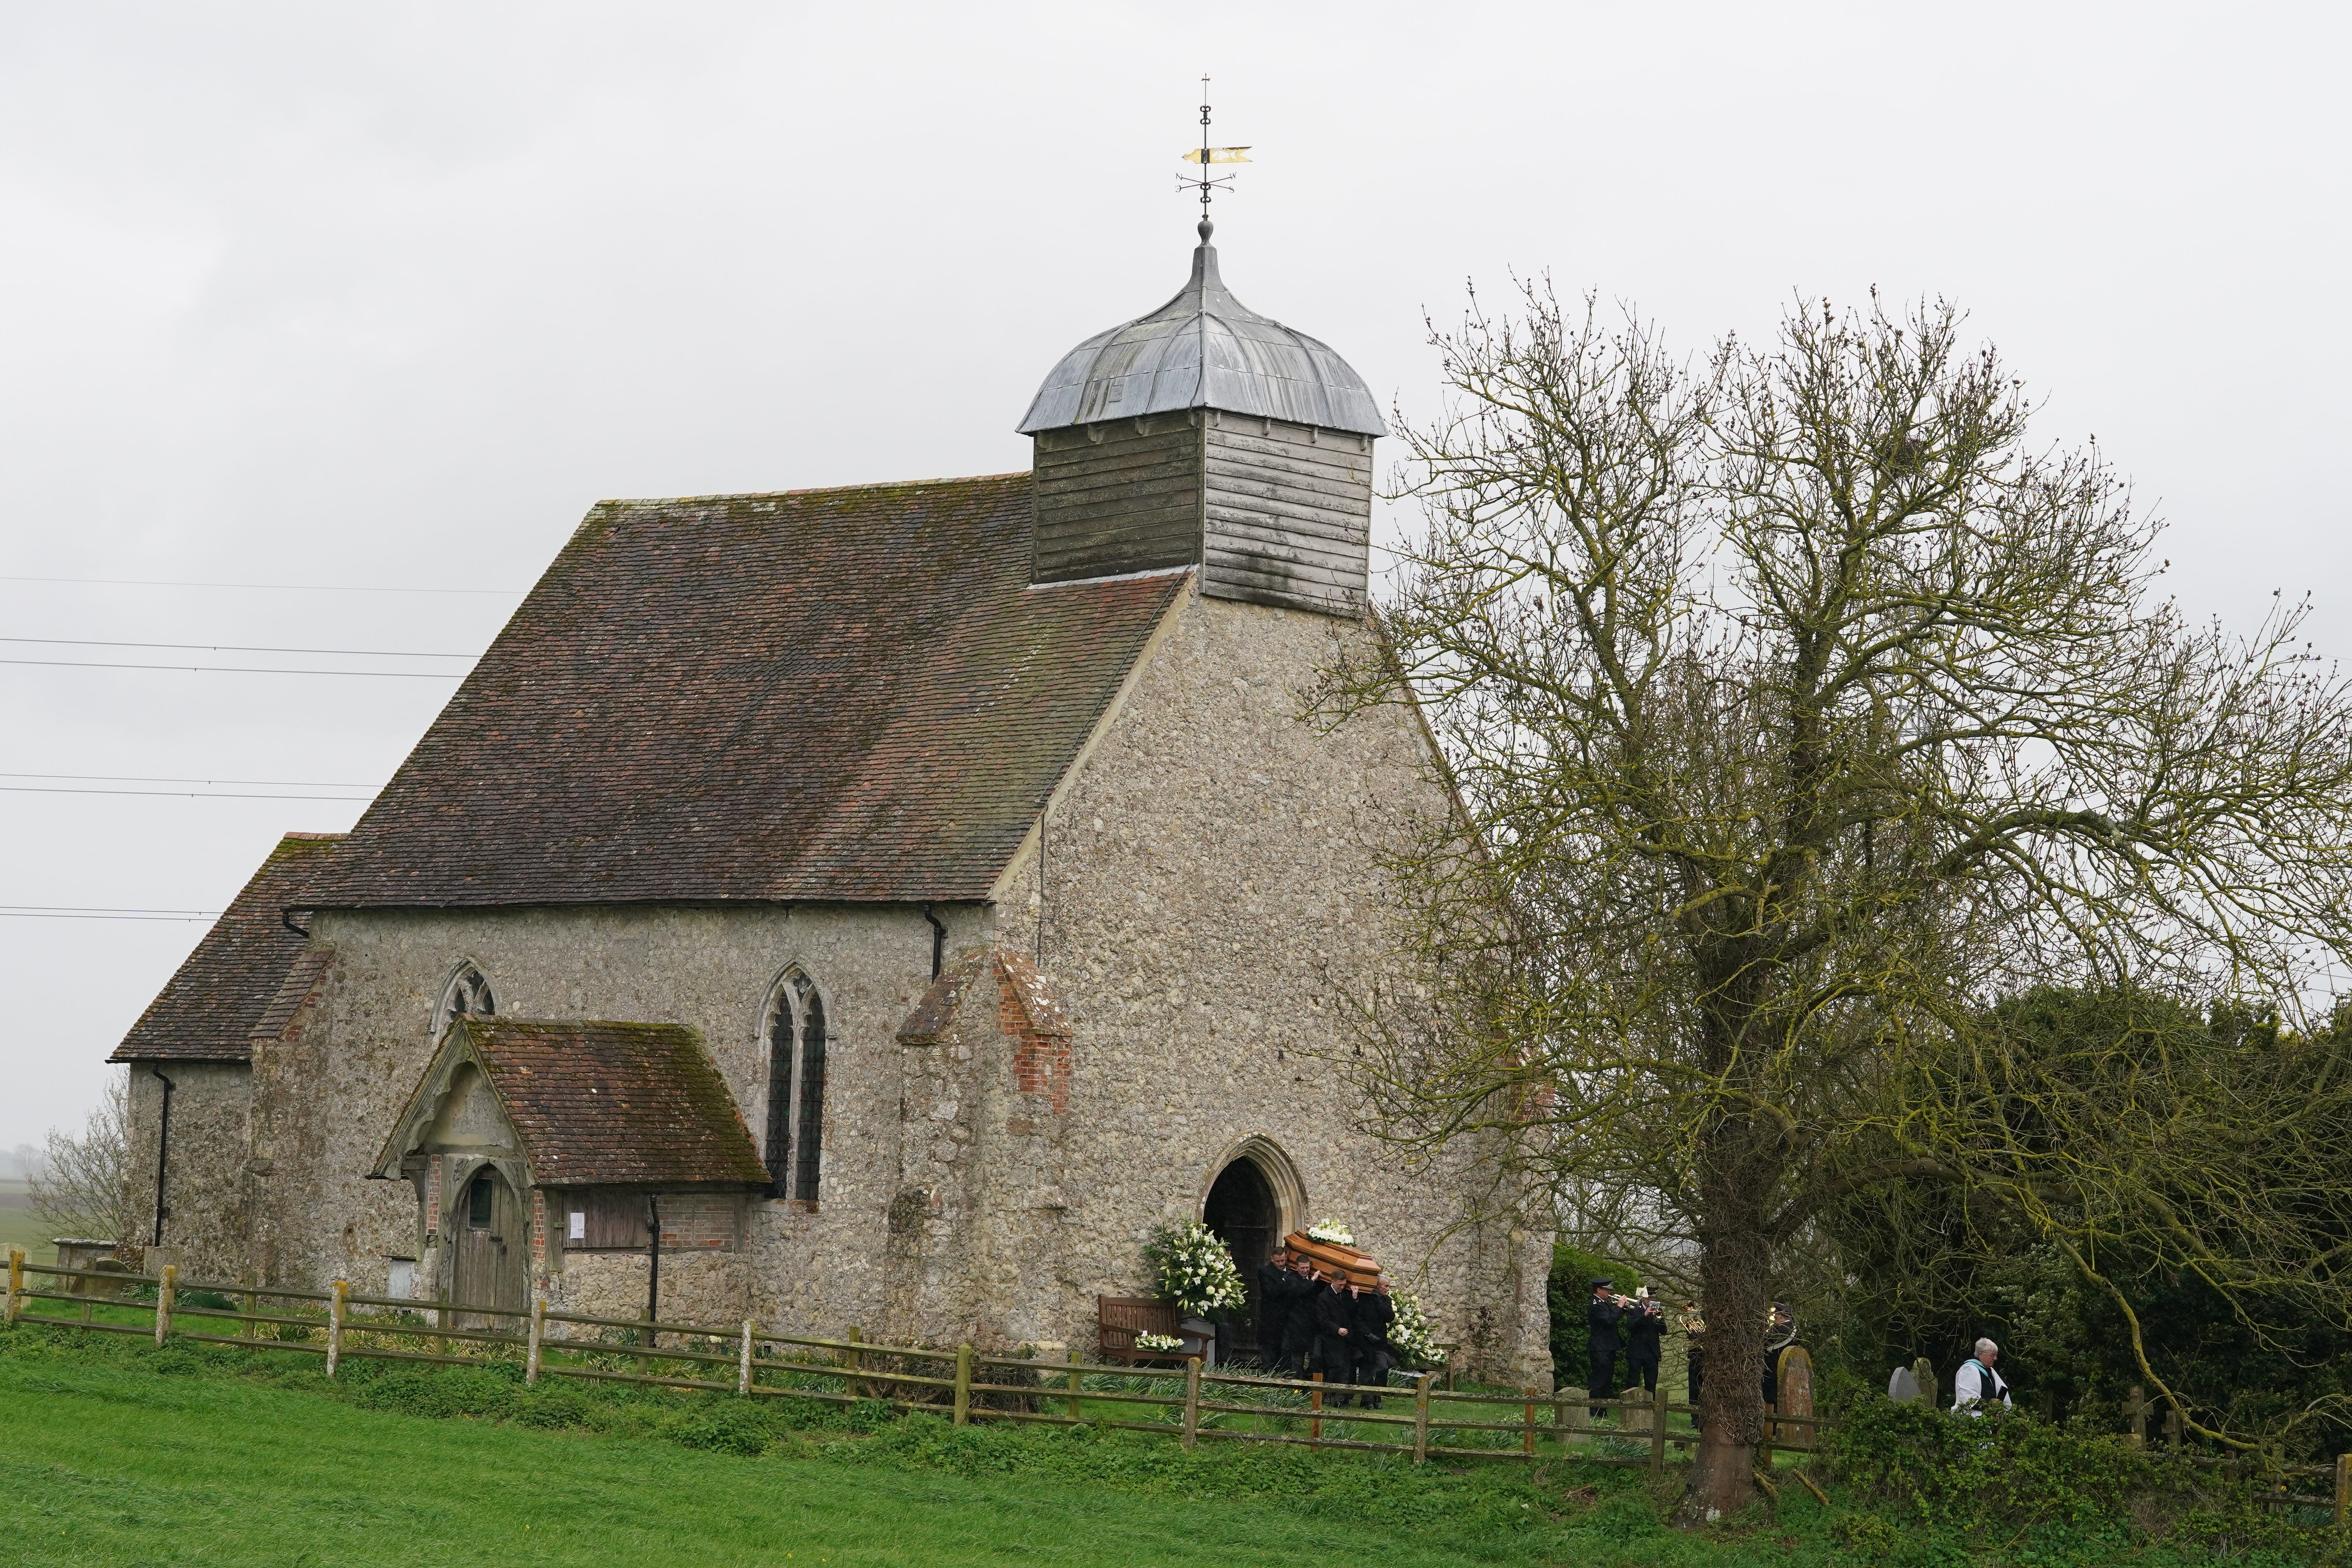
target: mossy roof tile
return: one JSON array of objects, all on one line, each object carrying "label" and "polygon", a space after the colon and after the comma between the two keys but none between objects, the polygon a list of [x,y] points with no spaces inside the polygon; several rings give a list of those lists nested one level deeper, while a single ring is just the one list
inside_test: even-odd
[{"label": "mossy roof tile", "polygon": [[706,1055],[697,1032],[683,1026],[610,1021],[541,1021],[486,1016],[464,1018],[461,1026],[488,1069],[491,1082],[525,1150],[534,1182],[546,1186],[702,1184],[764,1185],[770,1179],[730,1090]]},{"label": "mossy roof tile", "polygon": [[353,832],[309,899],[320,907],[442,907],[618,901],[975,899],[986,896],[1185,581],[1181,574],[1030,587],[1030,476],[1024,473],[908,484],[597,505]]},{"label": "mossy roof tile", "polygon": [[305,956],[309,939],[284,925],[281,916],[343,836],[299,833],[284,836],[108,1058],[111,1062],[151,1060],[205,1060],[243,1063],[250,1059],[249,1036]]}]

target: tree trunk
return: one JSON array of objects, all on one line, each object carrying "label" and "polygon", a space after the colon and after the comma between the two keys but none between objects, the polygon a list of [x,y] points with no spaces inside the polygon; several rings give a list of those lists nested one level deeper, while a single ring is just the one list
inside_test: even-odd
[{"label": "tree trunk", "polygon": [[1760,1383],[1769,1300],[1770,1247],[1763,1231],[1761,1206],[1753,1195],[1770,1186],[1742,1155],[1748,1140],[1728,1128],[1717,1131],[1700,1190],[1706,1205],[1701,1226],[1701,1302],[1706,1328],[1698,1449],[1675,1521],[1691,1527],[1735,1515],[1753,1500],[1757,1447],[1762,1438],[1763,1409]]}]

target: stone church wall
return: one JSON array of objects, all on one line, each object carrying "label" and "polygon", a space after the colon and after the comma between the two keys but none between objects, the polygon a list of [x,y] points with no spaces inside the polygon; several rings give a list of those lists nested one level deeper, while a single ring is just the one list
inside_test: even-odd
[{"label": "stone church wall", "polygon": [[[461,961],[478,965],[508,1016],[672,1021],[697,1028],[757,1138],[764,1129],[768,1070],[761,1037],[772,984],[789,966],[803,969],[824,991],[830,1029],[824,1194],[819,1209],[774,1200],[754,1203],[746,1244],[756,1266],[738,1273],[751,1297],[719,1314],[811,1327],[878,1321],[881,1296],[880,1221],[896,1184],[899,1101],[898,1027],[929,981],[932,934],[918,909],[904,906],[716,909],[653,907],[461,911],[318,911],[313,935],[336,953],[320,1018],[264,1095],[274,1154],[268,1181],[287,1222],[271,1247],[276,1278],[309,1281],[345,1275],[364,1290],[382,1288],[389,1258],[418,1256],[416,1198],[407,1184],[366,1179],[396,1115],[431,1058],[429,1029],[444,986]],[[979,931],[977,910],[940,906],[953,944],[970,945]]]},{"label": "stone church wall", "polygon": [[1340,1217],[1425,1303],[1483,1372],[1515,1384],[1550,1383],[1544,1295],[1550,1237],[1503,1215],[1447,1236],[1484,1192],[1472,1150],[1408,1171],[1390,1147],[1353,1128],[1360,1109],[1333,1062],[1353,1049],[1339,1002],[1362,995],[1381,973],[1389,900],[1376,855],[1418,816],[1442,820],[1448,804],[1427,764],[1427,742],[1409,712],[1382,709],[1322,735],[1299,719],[1318,670],[1372,634],[1357,621],[1189,595],[1084,766],[1055,797],[1040,846],[1034,837],[1000,898],[998,942],[1033,955],[1076,1025],[1062,1232],[1068,1266],[1055,1316],[1090,1348],[1095,1295],[1148,1294],[1139,1247],[1154,1224],[1193,1218],[1230,1151],[1253,1135],[1276,1145],[1296,1167],[1308,1212],[1287,1220]]},{"label": "stone church wall", "polygon": [[[751,1262],[743,1253],[665,1255],[661,1260],[660,1321],[724,1328],[751,1314],[746,1307],[752,1296]],[[631,1319],[642,1316],[647,1304],[649,1260],[643,1253],[599,1253],[570,1256],[549,1294],[552,1308],[589,1316]],[[569,1330],[575,1337],[594,1337],[589,1329]]]},{"label": "stone church wall", "polygon": [[[419,1256],[416,1202],[409,1185],[364,1177],[432,1052],[428,1032],[445,984],[462,961],[478,965],[508,1016],[678,1022],[698,1030],[757,1139],[765,1131],[763,1016],[775,979],[797,964],[823,989],[831,1029],[822,1203],[753,1203],[744,1253],[664,1280],[665,1316],[835,1335],[847,1331],[1094,1348],[1094,1297],[1146,1293],[1139,1247],[1154,1224],[1193,1218],[1230,1152],[1253,1138],[1289,1162],[1297,1224],[1344,1217],[1486,1374],[1519,1384],[1547,1380],[1543,1290],[1549,1237],[1496,1215],[1459,1226],[1485,1190],[1471,1149],[1415,1170],[1355,1124],[1360,1110],[1332,1061],[1351,1051],[1341,1004],[1379,979],[1389,905],[1376,856],[1415,816],[1445,810],[1414,720],[1383,710],[1320,736],[1297,718],[1317,672],[1369,629],[1350,620],[1186,595],[989,906],[941,906],[951,963],[998,947],[1037,960],[1044,989],[1069,1016],[1068,1043],[1029,1037],[989,1005],[960,1014],[954,1038],[922,1048],[901,1045],[897,1033],[930,984],[931,933],[918,906],[637,907],[429,911],[317,911],[313,937],[335,952],[314,1024],[256,1056],[262,1265],[278,1279],[384,1288],[387,1258]],[[644,1301],[643,1259],[614,1256],[570,1276],[566,1293],[633,1316]]]},{"label": "stone church wall", "polygon": [[[247,1268],[247,1163],[249,1153],[250,1072],[244,1063],[205,1061],[139,1062],[130,1066],[129,1177],[138,1227],[124,1240],[145,1249],[145,1264],[156,1269],[170,1262],[192,1279],[234,1279]],[[167,1209],[161,1251],[152,1247],[163,1085],[152,1070],[157,1067],[173,1081],[163,1201]]]}]

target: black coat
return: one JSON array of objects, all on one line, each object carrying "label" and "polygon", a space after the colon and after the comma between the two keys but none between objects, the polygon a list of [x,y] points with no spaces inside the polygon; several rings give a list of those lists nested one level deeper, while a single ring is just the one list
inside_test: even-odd
[{"label": "black coat", "polygon": [[1270,1260],[1260,1265],[1255,1274],[1258,1289],[1258,1338],[1262,1347],[1277,1348],[1281,1344],[1302,1293],[1295,1288],[1304,1282],[1292,1271]]},{"label": "black coat", "polygon": [[1635,1365],[1657,1363],[1661,1359],[1661,1340],[1665,1329],[1663,1309],[1654,1303],[1624,1314],[1628,1360]]},{"label": "black coat", "polygon": [[1359,1342],[1357,1349],[1379,1349],[1395,1352],[1388,1338],[1388,1331],[1394,1320],[1394,1309],[1390,1298],[1377,1291],[1366,1291],[1353,1300],[1354,1310],[1350,1339]]},{"label": "black coat", "polygon": [[1589,1345],[1595,1351],[1605,1350],[1613,1358],[1619,1344],[1618,1329],[1625,1312],[1614,1301],[1596,1295],[1588,1303]]},{"label": "black coat", "polygon": [[[1309,1311],[1318,1337],[1341,1340],[1342,1331],[1352,1331],[1355,1325],[1355,1302],[1343,1288],[1336,1289],[1318,1283],[1312,1289]],[[1350,1331],[1345,1338],[1352,1339]]]}]

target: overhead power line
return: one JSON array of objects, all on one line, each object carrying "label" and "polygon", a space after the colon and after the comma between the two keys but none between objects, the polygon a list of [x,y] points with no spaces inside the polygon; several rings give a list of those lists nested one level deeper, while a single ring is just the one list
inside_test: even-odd
[{"label": "overhead power line", "polygon": [[191,923],[217,918],[217,913],[177,913],[163,912],[146,913],[0,908],[0,918],[150,921]]},{"label": "overhead power line", "polygon": [[0,902],[0,910],[7,910],[15,914],[179,914],[182,920],[219,920],[219,910],[140,910],[136,908],[120,908],[108,902]]},{"label": "overhead power line", "polygon": [[299,801],[323,801],[364,804],[373,796],[365,795],[333,795],[271,793],[268,794],[214,791],[181,791],[109,789],[67,786],[0,784],[0,793],[40,793],[168,799],[227,799]]},{"label": "overhead power line", "polygon": [[528,590],[518,589],[389,586],[378,585],[272,584],[149,580],[97,579],[76,577],[0,574],[0,581],[30,583],[276,591],[419,594],[519,596]]},{"label": "overhead power line", "polygon": [[58,646],[173,649],[200,651],[243,651],[284,654],[448,659],[468,659],[479,658],[478,654],[309,647],[289,647],[241,645],[214,645],[10,637],[0,637],[0,643]]},{"label": "overhead power line", "polygon": [[0,772],[0,779],[30,779],[89,783],[186,784],[211,786],[236,786],[373,790],[374,786],[362,784],[324,781],[262,781],[234,779],[213,779],[127,775],[89,775]]},{"label": "overhead power line", "polygon": [[457,672],[286,668],[265,667],[215,667],[90,661],[0,658],[0,665],[30,667],[207,673],[248,673],[279,675],[368,677],[373,678],[459,679],[464,677]]}]

